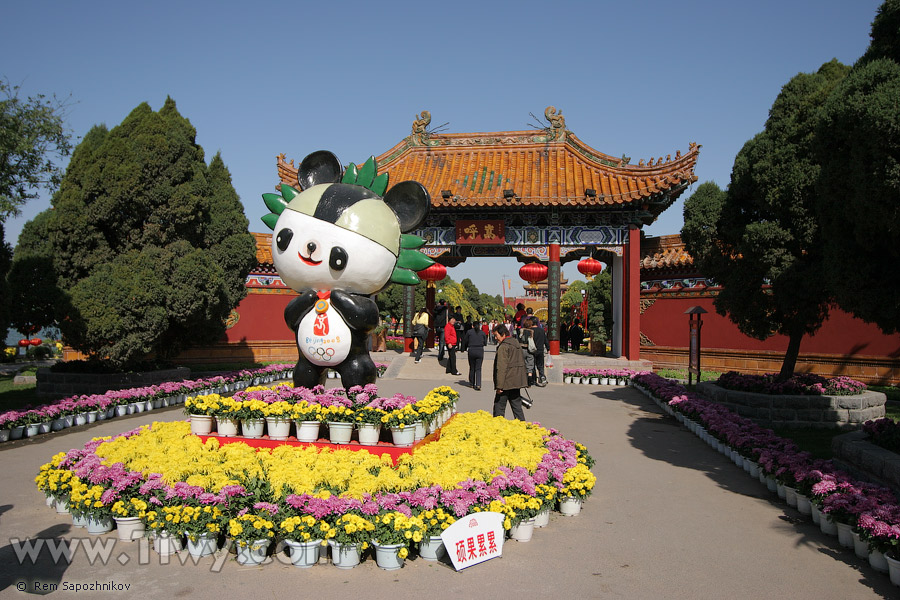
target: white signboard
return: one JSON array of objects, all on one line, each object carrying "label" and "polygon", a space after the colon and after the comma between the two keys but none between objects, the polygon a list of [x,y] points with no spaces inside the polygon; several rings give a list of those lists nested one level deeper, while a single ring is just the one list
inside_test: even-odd
[{"label": "white signboard", "polygon": [[441,534],[441,538],[454,567],[458,570],[501,556],[505,531],[503,527],[504,515],[494,512],[475,512],[459,519],[449,527]]}]

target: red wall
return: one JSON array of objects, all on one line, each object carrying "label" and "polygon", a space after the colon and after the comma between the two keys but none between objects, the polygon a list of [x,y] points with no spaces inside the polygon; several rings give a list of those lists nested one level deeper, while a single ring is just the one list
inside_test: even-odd
[{"label": "red wall", "polygon": [[269,294],[249,293],[240,303],[236,309],[239,315],[239,320],[234,326],[226,330],[226,341],[230,343],[264,340],[293,340],[293,332],[287,326],[284,320],[284,309],[297,294]]},{"label": "red wall", "polygon": [[[703,315],[702,346],[708,348],[785,351],[788,344],[788,337],[776,335],[762,341],[743,335],[729,319],[716,313],[712,297],[682,298],[658,298],[641,316],[640,329],[656,346],[688,346],[688,316],[683,313],[692,306],[701,306],[709,312]],[[816,334],[804,337],[799,350],[804,353],[877,356],[895,358],[900,357],[900,334],[885,335],[875,325],[866,323],[837,308],[832,308],[829,317]],[[650,299],[648,294],[642,294],[642,300]]]}]

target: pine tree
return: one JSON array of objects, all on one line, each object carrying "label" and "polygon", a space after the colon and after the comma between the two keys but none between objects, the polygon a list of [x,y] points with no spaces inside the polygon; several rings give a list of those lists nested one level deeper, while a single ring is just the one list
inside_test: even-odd
[{"label": "pine tree", "polygon": [[66,297],[65,314],[56,315],[66,342],[93,357],[106,358],[119,367],[127,367],[153,353],[162,358],[172,357],[189,345],[213,342],[222,336],[226,316],[245,294],[244,280],[255,262],[255,244],[225,164],[218,154],[207,167],[192,124],[179,114],[171,97],[157,113],[145,103],[134,109],[119,126],[109,130],[102,126],[94,127],[77,147],[44,223],[46,248],[22,247],[21,252],[49,253],[58,285]]}]

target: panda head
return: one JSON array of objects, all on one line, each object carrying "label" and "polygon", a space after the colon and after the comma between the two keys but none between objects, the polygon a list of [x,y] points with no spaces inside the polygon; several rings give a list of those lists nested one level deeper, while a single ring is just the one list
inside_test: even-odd
[{"label": "panda head", "polygon": [[[420,270],[433,262],[420,252],[409,253],[410,246],[418,247],[415,236],[406,236],[402,233],[414,229],[425,219],[430,203],[427,191],[418,182],[406,181],[395,186],[382,197],[375,191],[363,185],[340,182],[343,170],[337,158],[330,152],[320,151],[305,157],[298,170],[298,182],[304,191],[298,193],[292,188],[282,185],[282,195],[265,194],[266,204],[274,211],[281,209],[273,228],[272,253],[276,269],[286,285],[293,289],[340,290],[361,294],[372,294],[381,290],[392,280],[404,283],[415,283],[419,280],[411,269]],[[386,187],[387,178],[382,175],[381,183]]]}]

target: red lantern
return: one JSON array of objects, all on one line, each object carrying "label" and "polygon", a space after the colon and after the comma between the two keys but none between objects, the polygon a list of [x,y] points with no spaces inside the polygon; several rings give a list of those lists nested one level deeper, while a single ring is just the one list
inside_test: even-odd
[{"label": "red lantern", "polygon": [[584,275],[588,281],[592,280],[594,276],[602,272],[604,264],[591,257],[587,257],[580,261],[577,266],[578,271]]},{"label": "red lantern", "polygon": [[30,340],[26,339],[20,339],[18,342],[18,346],[22,347],[26,347],[30,344]]},{"label": "red lantern", "polygon": [[522,266],[519,271],[519,276],[524,280],[532,284],[545,280],[548,276],[548,267],[542,263],[534,262]]},{"label": "red lantern", "polygon": [[443,280],[447,274],[447,270],[445,266],[436,262],[427,268],[417,273],[419,278],[427,282],[431,286],[433,286],[435,282]]},{"label": "red lantern", "polygon": [[30,340],[30,344],[34,346],[38,346],[42,343],[42,339],[40,338],[34,338]]}]

